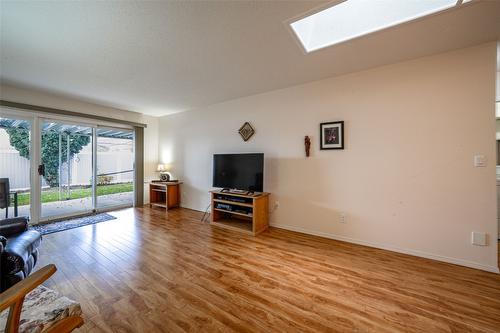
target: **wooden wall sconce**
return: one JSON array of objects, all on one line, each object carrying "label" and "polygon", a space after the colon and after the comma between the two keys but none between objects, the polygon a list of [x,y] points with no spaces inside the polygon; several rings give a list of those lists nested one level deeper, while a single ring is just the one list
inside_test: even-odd
[{"label": "wooden wall sconce", "polygon": [[310,136],[305,136],[304,142],[305,148],[306,157],[309,157],[310,155],[310,151],[311,141],[309,137]]}]

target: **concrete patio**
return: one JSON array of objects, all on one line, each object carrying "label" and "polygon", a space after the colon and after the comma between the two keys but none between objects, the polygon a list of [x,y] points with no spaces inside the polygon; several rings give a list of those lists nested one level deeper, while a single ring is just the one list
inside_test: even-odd
[{"label": "concrete patio", "polygon": [[[68,200],[51,202],[42,204],[42,218],[65,215],[76,214],[78,213],[92,210],[92,198],[88,197],[89,198],[83,198]],[[98,208],[121,206],[129,204],[133,205],[133,192],[125,192],[119,193],[98,196]],[[30,206],[28,205],[18,206],[18,216],[30,216]],[[14,207],[9,207],[9,217],[14,217]],[[0,209],[0,219],[5,219],[5,209]]]}]

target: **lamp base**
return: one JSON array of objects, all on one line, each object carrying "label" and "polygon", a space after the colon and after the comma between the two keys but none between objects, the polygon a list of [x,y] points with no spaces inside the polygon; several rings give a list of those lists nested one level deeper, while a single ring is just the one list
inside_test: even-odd
[{"label": "lamp base", "polygon": [[170,180],[170,175],[167,173],[160,173],[160,181],[165,182],[171,181]]}]

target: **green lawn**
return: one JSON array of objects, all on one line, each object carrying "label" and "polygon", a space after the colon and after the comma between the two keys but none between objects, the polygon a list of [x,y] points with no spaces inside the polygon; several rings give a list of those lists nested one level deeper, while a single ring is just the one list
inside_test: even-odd
[{"label": "green lawn", "polygon": [[[97,196],[119,193],[128,192],[133,192],[133,183],[124,183],[122,184],[98,185],[97,188]],[[42,191],[41,196],[42,203],[46,203],[50,202],[59,201],[59,193],[58,189],[50,189]],[[70,198],[75,199],[87,197],[91,197],[92,188],[80,188],[78,189],[72,189]],[[30,201],[30,193],[20,193],[18,196],[18,206],[28,205]],[[66,198],[66,191],[63,191],[63,200],[67,199]],[[11,202],[11,206],[15,203]]]}]

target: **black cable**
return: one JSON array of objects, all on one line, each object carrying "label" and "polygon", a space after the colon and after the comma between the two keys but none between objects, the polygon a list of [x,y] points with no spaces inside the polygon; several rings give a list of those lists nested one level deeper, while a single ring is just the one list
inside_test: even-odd
[{"label": "black cable", "polygon": [[206,209],[200,221],[203,222],[205,222],[205,217],[209,217],[210,216],[210,212],[209,214],[208,212],[211,206],[211,204],[209,204]]}]

